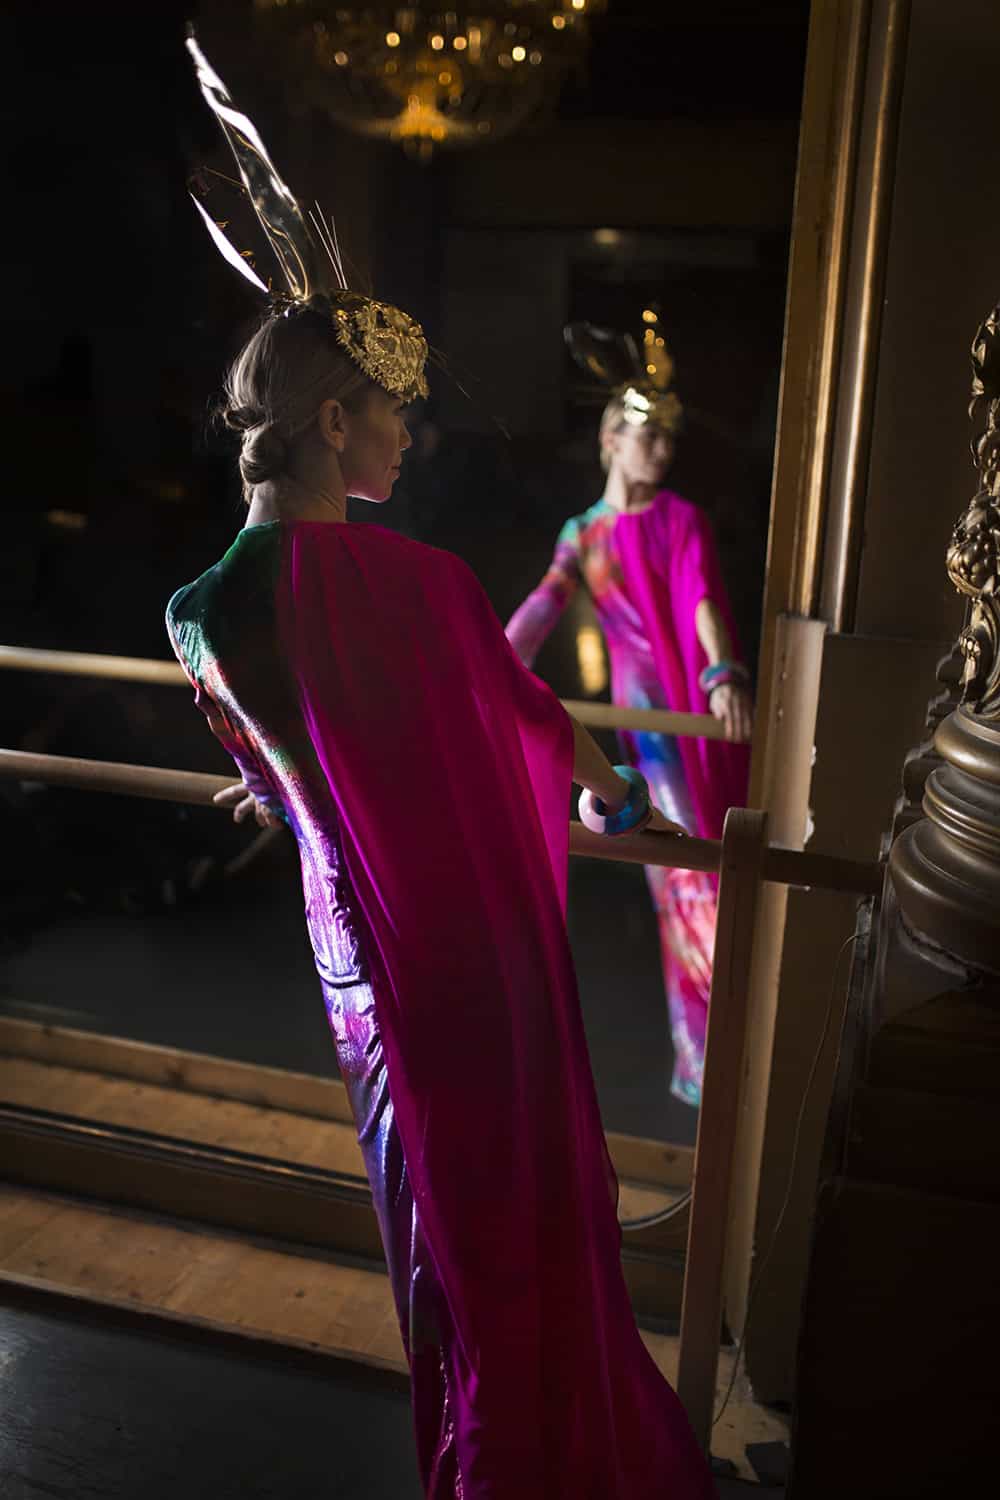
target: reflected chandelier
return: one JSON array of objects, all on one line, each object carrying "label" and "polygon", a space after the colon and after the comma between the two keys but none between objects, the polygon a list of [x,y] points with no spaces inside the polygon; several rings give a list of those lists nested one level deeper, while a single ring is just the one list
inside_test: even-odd
[{"label": "reflected chandelier", "polygon": [[428,159],[436,146],[470,146],[500,139],[519,127],[554,96],[567,70],[582,60],[587,44],[588,18],[604,8],[606,0],[488,0],[449,10],[436,3],[338,5],[317,0],[254,0],[257,32],[266,46],[279,44],[289,57],[301,101],[322,108],[341,125],[363,135],[395,142],[420,160]]}]

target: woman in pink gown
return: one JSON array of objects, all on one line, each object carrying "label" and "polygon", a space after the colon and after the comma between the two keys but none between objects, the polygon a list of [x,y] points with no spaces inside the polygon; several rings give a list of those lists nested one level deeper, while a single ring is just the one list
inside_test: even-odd
[{"label": "woman in pink gown", "polygon": [[348,493],[380,503],[388,497],[409,439],[400,407],[423,387],[424,336],[408,315],[337,286],[317,290],[321,257],[250,123],[195,48],[202,90],[220,118],[290,285],[230,371],[227,418],[241,433],[248,522],[224,558],[170,600],[167,630],[211,727],[235,759],[243,780],[218,800],[290,826],[300,852],[307,921],[323,995],[373,1194],[410,1369],[419,1467],[426,1496],[439,1500],[706,1500],[715,1490],[682,1409],[641,1342],[620,1268],[616,1191],[591,1076],[564,919],[569,790],[575,777],[616,827],[675,829],[651,809],[642,784],[615,771],[544,686],[520,665],[472,572],[451,555],[344,518]]},{"label": "woman in pink gown", "polygon": [[[746,671],[734,659],[735,633],[708,519],[702,510],[664,487],[681,411],[675,396],[638,373],[609,402],[601,422],[600,443],[607,480],[604,496],[562,528],[548,572],[510,620],[506,635],[528,667],[581,581],[588,588],[609,650],[612,702],[629,707],[715,714],[725,726],[726,741],[685,738],[650,732],[624,731],[618,735],[624,760],[644,774],[658,807],[690,833],[719,839],[727,807],[745,803],[747,785],[750,708]],[[715,925],[717,877],[698,872],[647,866],[646,876],[657,917],[674,1055],[671,1093],[693,1106],[700,1104]],[[610,336],[588,328],[587,368],[606,358]],[[597,333],[606,346],[593,345]]]}]

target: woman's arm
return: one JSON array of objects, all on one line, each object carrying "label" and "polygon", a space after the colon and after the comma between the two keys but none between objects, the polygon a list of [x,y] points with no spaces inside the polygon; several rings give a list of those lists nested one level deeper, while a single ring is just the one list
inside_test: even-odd
[{"label": "woman's arm", "polygon": [[511,617],[506,628],[507,637],[523,664],[530,668],[541,646],[554,627],[572,596],[579,582],[579,559],[572,522],[560,534],[551,564],[537,588],[528,596]]},{"label": "woman's arm", "polygon": [[619,810],[624,804],[627,796],[627,785],[617,774],[599,746],[590,734],[573,716],[569,715],[574,737],[573,780],[599,797],[612,812]]},{"label": "woman's arm", "polygon": [[206,717],[210,730],[234,761],[242,780],[219,791],[212,798],[213,804],[233,810],[234,822],[239,823],[252,814],[260,827],[276,828],[287,822],[284,808],[260,770],[248,747],[242,744],[231,728],[218,705],[189,666],[168,620],[168,633],[177,658],[194,690],[195,705]]},{"label": "woman's arm", "polygon": [[[609,813],[618,812],[626,803],[629,786],[616,772],[592,736],[572,715],[568,715],[572,726],[574,738],[573,780],[600,799]],[[647,826],[651,831],[685,834],[685,829],[670,821],[654,808],[652,818]]]},{"label": "woman's arm", "polygon": [[[714,688],[709,695],[709,711],[723,723],[728,740],[739,743],[749,740],[752,726],[752,708],[750,696],[745,687],[737,683],[724,683]],[[698,604],[695,613],[695,629],[700,643],[707,656],[709,665],[732,661],[732,644],[722,613],[711,599],[703,597]]]},{"label": "woman's arm", "polygon": [[695,626],[699,641],[707,656],[710,664],[731,658],[732,645],[729,633],[720,610],[708,597],[700,599],[695,612]]}]

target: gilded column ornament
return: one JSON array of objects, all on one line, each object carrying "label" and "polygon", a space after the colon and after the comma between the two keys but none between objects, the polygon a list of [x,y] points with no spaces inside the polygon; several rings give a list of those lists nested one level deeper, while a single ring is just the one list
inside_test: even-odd
[{"label": "gilded column ornament", "polygon": [[947,572],[958,590],[973,601],[969,620],[960,640],[965,662],[962,699],[977,715],[994,720],[1000,719],[1000,604],[997,593],[998,559],[1000,552],[1000,303],[978,330],[972,349],[973,379],[969,413],[975,429],[971,448],[980,478],[979,490],[955,526],[946,557]]},{"label": "gilded column ornament", "polygon": [[970,602],[969,618],[959,640],[961,671],[957,706],[940,723],[933,738],[936,766],[927,776],[922,801],[923,816],[903,831],[892,846],[888,868],[906,924],[918,935],[973,967],[1000,971],[1000,598],[998,594],[998,560],[1000,556],[1000,303],[981,325],[972,346],[972,398],[969,410],[973,428],[972,453],[979,480],[976,494],[955,526],[945,557],[949,578]]},{"label": "gilded column ornament", "polygon": [[947,654],[936,665],[936,680],[941,690],[928,701],[922,741],[907,753],[902,768],[901,793],[895,805],[892,826],[885,839],[882,851],[884,855],[904,829],[923,816],[923,797],[928,776],[943,762],[935,746],[936,731],[943,720],[958,706],[962,695],[965,658],[960,640],[956,640]]}]

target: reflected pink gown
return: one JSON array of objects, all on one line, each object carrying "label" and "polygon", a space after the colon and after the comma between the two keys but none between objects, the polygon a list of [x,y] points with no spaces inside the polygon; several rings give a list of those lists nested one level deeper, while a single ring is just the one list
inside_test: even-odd
[{"label": "reflected pink gown", "polygon": [[[735,634],[707,516],[697,507],[669,491],[661,491],[647,510],[623,516],[603,499],[563,527],[547,575],[509,621],[506,635],[528,667],[582,579],[589,590],[609,650],[612,702],[626,706],[706,713],[709,706],[697,678],[707,659],[697,639],[693,620],[698,603],[706,597],[720,608],[735,645]],[[674,1055],[671,1092],[693,1106],[700,1104],[716,913],[717,878],[699,872],[647,867],[645,872],[657,917]],[[665,815],[700,837],[720,838],[726,808],[745,803],[749,762],[747,748],[716,741],[623,731],[618,736],[624,761],[640,769],[649,783],[654,802]]]}]

